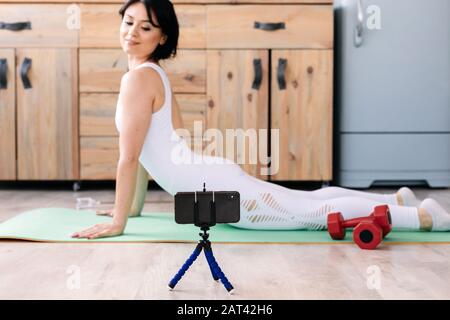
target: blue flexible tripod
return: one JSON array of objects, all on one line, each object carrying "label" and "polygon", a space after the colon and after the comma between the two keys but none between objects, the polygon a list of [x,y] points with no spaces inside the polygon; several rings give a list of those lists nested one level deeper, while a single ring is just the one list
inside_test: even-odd
[{"label": "blue flexible tripod", "polygon": [[[168,284],[170,290],[172,290],[197,258],[203,250],[209,266],[213,278],[216,282],[220,280],[228,292],[232,294],[234,289],[233,287],[224,274],[215,259],[211,246],[211,242],[208,240],[209,236],[208,231],[210,226],[216,225],[215,209],[214,192],[213,193],[213,199],[210,203],[211,221],[208,223],[199,223],[199,211],[197,203],[195,199],[194,208],[194,213],[195,225],[200,227],[202,231],[198,234],[203,238],[198,243],[192,254],[186,261],[177,273]],[[202,190],[205,191],[205,186]]]},{"label": "blue flexible tripod", "polygon": [[188,269],[193,263],[203,250],[209,266],[212,276],[215,281],[219,281],[220,280],[228,292],[231,294],[233,293],[233,287],[217,263],[212,251],[211,243],[208,239],[209,235],[207,232],[209,228],[205,227],[207,228],[202,228],[203,233],[198,233],[203,239],[199,241],[196,247],[190,257],[186,261],[175,276],[171,280],[168,285],[170,289],[173,289]]}]

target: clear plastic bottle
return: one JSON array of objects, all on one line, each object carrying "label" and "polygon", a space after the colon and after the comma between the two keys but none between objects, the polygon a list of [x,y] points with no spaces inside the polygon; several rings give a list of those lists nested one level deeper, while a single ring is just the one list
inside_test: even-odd
[{"label": "clear plastic bottle", "polygon": [[76,210],[88,209],[96,207],[102,204],[101,203],[101,202],[94,199],[90,197],[83,197],[79,198],[76,198]]}]

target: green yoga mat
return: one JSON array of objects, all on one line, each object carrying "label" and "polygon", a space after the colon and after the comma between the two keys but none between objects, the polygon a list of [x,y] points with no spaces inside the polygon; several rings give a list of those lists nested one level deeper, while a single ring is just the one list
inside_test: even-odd
[{"label": "green yoga mat", "polygon": [[[199,234],[200,229],[192,225],[180,225],[175,223],[173,213],[163,213],[157,212],[145,213],[140,217],[129,218],[124,234],[116,237],[101,238],[92,240],[70,238],[71,234],[98,223],[108,222],[112,218],[101,216],[97,216],[93,210],[77,210],[65,208],[40,208],[22,213],[0,224],[0,239],[17,239],[35,241],[58,242],[196,242],[200,239]],[[352,243],[351,231],[347,233],[346,239],[341,241],[333,241],[327,231],[303,231],[299,230],[277,231],[250,230],[237,228],[226,224],[220,224],[211,228],[210,235],[210,240],[216,242],[241,243]],[[386,243],[440,243],[445,242],[450,243],[450,232],[406,232],[398,231],[389,233],[385,240]]]}]

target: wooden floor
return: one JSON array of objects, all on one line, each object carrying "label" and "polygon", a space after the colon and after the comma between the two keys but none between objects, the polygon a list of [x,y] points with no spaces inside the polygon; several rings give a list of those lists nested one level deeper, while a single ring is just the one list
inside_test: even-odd
[{"label": "wooden floor", "polygon": [[[450,244],[384,245],[375,251],[363,251],[353,244],[292,245],[288,244],[214,244],[215,255],[223,270],[236,289],[235,294],[230,296],[220,284],[212,281],[205,259],[201,255],[189,270],[174,291],[167,291],[167,283],[193,250],[193,244],[144,243],[140,244],[100,244],[69,244],[4,241],[0,242],[0,299],[450,299]],[[3,189],[0,193],[0,223],[24,211],[41,207],[61,207],[74,208],[76,197],[91,197],[104,201],[113,201],[114,190],[91,191],[25,190]],[[173,198],[163,191],[149,190],[145,211],[173,211]],[[450,190],[414,189],[420,198],[432,196],[450,210]],[[392,193],[394,189],[375,189],[370,192]]]}]

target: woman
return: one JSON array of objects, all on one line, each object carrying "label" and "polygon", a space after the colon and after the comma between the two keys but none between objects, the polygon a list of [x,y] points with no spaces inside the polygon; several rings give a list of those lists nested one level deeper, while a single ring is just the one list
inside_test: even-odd
[{"label": "woman", "polygon": [[[426,199],[420,204],[410,189],[404,187],[394,194],[376,194],[331,187],[310,192],[290,189],[252,177],[243,171],[237,164],[224,158],[205,156],[193,153],[182,138],[173,129],[182,127],[179,109],[166,74],[158,62],[176,55],[179,30],[174,8],[169,0],[128,0],[119,11],[122,17],[120,32],[120,42],[123,49],[128,55],[129,72],[122,77],[115,120],[119,135],[120,156],[117,170],[115,207],[104,213],[113,217],[111,223],[99,224],[73,234],[73,237],[90,239],[123,234],[128,217],[139,215],[143,206],[147,189],[147,171],[151,174],[160,186],[172,195],[179,191],[199,191],[205,181],[209,190],[235,190],[241,193],[241,220],[234,226],[255,229],[326,229],[326,215],[332,211],[340,211],[346,219],[369,214],[377,204],[389,204],[394,228],[421,230],[450,230],[450,215],[434,199]],[[190,163],[176,161],[180,151],[195,161]]]}]

